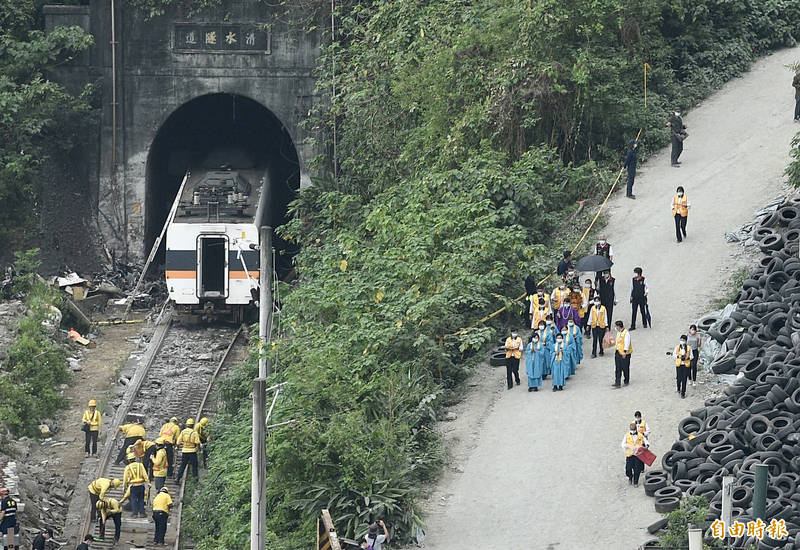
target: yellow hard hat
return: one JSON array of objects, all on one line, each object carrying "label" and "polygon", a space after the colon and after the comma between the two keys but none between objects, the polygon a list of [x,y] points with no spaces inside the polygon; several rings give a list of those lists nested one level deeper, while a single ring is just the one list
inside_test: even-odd
[{"label": "yellow hard hat", "polygon": [[97,403],[95,399],[90,399],[88,403],[88,407],[97,406]]},{"label": "yellow hard hat", "polygon": [[163,437],[158,437],[155,441],[156,444],[161,445],[165,443]]},{"label": "yellow hard hat", "polygon": [[115,488],[119,487],[121,484],[121,480],[117,478],[113,479],[112,483]]},{"label": "yellow hard hat", "polygon": [[170,422],[178,424],[179,423],[179,419],[178,418],[173,416],[173,417],[170,418]]},{"label": "yellow hard hat", "polygon": [[101,510],[105,508],[107,504],[105,501],[106,500],[98,500],[95,506],[98,510]]},{"label": "yellow hard hat", "polygon": [[193,426],[195,422],[193,418],[188,418],[186,422],[186,425],[189,426]]},{"label": "yellow hard hat", "polygon": [[204,417],[202,418],[201,418],[198,424],[204,426],[209,422],[209,419],[205,417]]},{"label": "yellow hard hat", "polygon": [[126,455],[126,459],[129,461],[132,461],[136,459],[136,455],[132,451],[128,451]]},{"label": "yellow hard hat", "polygon": [[168,494],[169,494],[169,490],[167,486],[165,484],[160,490],[160,492],[164,492]]}]

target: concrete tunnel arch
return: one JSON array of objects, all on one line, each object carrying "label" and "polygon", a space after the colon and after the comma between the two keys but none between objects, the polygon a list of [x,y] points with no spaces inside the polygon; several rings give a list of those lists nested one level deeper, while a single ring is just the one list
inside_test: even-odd
[{"label": "concrete tunnel arch", "polygon": [[[277,227],[288,221],[287,208],[300,186],[300,166],[297,151],[289,132],[273,112],[259,102],[241,95],[228,93],[213,93],[191,99],[172,112],[157,131],[148,153],[146,168],[145,218],[144,223],[145,250],[149,251],[161,231],[186,170],[214,169],[225,163],[234,169],[255,167],[267,169],[270,176],[273,227]],[[297,249],[276,235],[273,242],[277,252],[275,265],[280,278],[291,270],[291,258]],[[155,263],[163,264],[165,246],[163,242]]]}]

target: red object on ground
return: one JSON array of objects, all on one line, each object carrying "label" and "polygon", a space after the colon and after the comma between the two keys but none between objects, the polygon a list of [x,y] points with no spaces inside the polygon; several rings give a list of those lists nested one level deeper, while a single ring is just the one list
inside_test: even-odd
[{"label": "red object on ground", "polygon": [[640,447],[635,451],[634,455],[638,458],[648,466],[652,466],[652,465],[656,458],[657,458],[655,454],[645,447]]}]

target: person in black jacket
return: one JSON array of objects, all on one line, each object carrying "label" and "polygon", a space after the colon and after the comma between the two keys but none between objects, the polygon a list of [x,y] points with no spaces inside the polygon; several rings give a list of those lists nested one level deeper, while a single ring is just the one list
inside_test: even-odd
[{"label": "person in black jacket", "polygon": [[89,534],[85,536],[84,541],[75,549],[78,550],[90,550],[89,544],[87,543],[91,542],[95,542],[93,536]]},{"label": "person in black jacket", "polygon": [[671,166],[676,167],[680,167],[680,161],[678,160],[683,150],[683,141],[688,135],[684,130],[688,127],[683,124],[679,109],[676,109],[670,116],[669,121],[665,124],[670,127],[671,147]]},{"label": "person in black jacket", "polygon": [[649,286],[646,278],[642,275],[643,271],[641,267],[636,267],[634,270],[634,276],[631,283],[630,301],[632,309],[631,325],[629,330],[636,330],[637,310],[641,312],[643,327],[648,328],[648,323],[646,315],[647,297],[649,293]]},{"label": "person in black jacket", "polygon": [[612,320],[614,306],[616,302],[615,295],[615,289],[614,287],[615,279],[611,276],[610,271],[604,271],[598,285],[598,293],[600,297],[601,303],[606,309],[609,322]]},{"label": "person in black jacket", "polygon": [[626,197],[632,199],[636,198],[632,191],[636,172],[637,156],[637,148],[638,144],[637,141],[632,139],[628,144],[628,150],[624,162],[624,166],[627,170],[627,182]]},{"label": "person in black jacket", "polygon": [[563,254],[563,258],[558,265],[557,270],[557,275],[561,277],[565,277],[570,268],[574,268],[571,259],[571,251],[567,250]]},{"label": "person in black jacket", "polygon": [[46,528],[36,536],[32,542],[32,550],[46,550],[46,541],[51,539],[52,535],[52,529]]}]

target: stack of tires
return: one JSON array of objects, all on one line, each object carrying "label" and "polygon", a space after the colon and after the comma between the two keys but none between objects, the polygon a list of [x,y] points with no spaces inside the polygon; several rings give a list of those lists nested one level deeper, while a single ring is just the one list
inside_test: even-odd
[{"label": "stack of tires", "polygon": [[[800,197],[785,202],[755,230],[765,256],[751,278],[745,281],[737,296],[735,309],[723,323],[712,317],[703,318],[697,326],[722,345],[721,353],[709,367],[716,373],[742,374],[734,383],[726,387],[723,396],[706,402],[704,407],[692,411],[678,426],[678,439],[662,457],[662,470],[647,472],[644,483],[645,493],[655,498],[656,511],[667,512],[678,507],[682,494],[701,495],[710,501],[709,521],[720,518],[722,476],[734,475],[732,519],[744,523],[753,520],[752,502],[755,464],[766,464],[769,469],[766,521],[785,519],[790,538],[779,541],[767,538],[760,540],[745,536],[736,540],[734,548],[800,548],[800,435],[800,260],[798,256],[800,232]],[[651,525],[651,532],[658,531],[664,524]]]}]

